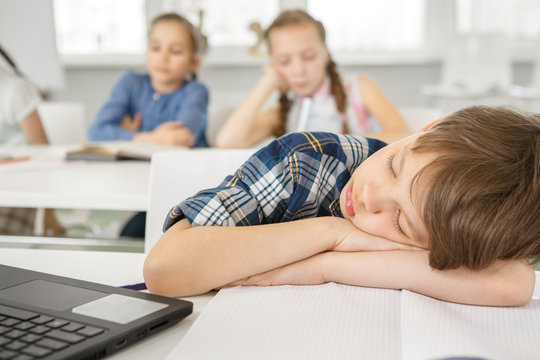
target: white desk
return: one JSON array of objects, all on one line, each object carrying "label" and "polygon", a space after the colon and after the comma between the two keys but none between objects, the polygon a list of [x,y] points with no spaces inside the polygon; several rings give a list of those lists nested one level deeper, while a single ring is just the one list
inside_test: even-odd
[{"label": "white desk", "polygon": [[134,161],[110,162],[67,162],[63,160],[66,150],[75,146],[27,146],[29,147],[13,148],[0,147],[0,154],[10,154],[14,156],[31,156],[31,160],[8,164],[0,164],[0,206],[19,207],[29,207],[118,210],[146,211],[148,206],[148,190],[150,166],[150,162]]},{"label": "white desk", "polygon": [[[96,252],[84,251],[49,250],[19,249],[10,249],[0,248],[0,263],[64,276],[116,286],[142,282],[142,267],[145,255],[140,253]],[[163,359],[183,337],[201,312],[215,294],[210,293],[205,295],[183,298],[194,303],[194,312],[178,324],[114,355],[109,358],[118,360],[123,359]],[[540,272],[536,271],[536,282],[535,297],[540,296]]]},{"label": "white desk", "polygon": [[[98,252],[84,251],[52,250],[17,249],[10,249],[0,248],[0,264],[15,266],[38,271],[116,286],[142,282],[142,267],[145,255],[141,253]],[[183,298],[194,303],[194,309],[193,313],[176,325],[118,353],[109,358],[119,360],[123,359],[130,360],[163,359],[181,339],[215,293],[210,293],[205,295]]]}]

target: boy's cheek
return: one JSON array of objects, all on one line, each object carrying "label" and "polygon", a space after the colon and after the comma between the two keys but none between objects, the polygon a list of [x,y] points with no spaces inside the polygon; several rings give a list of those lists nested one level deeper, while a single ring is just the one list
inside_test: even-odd
[{"label": "boy's cheek", "polygon": [[381,217],[376,215],[368,215],[358,216],[358,214],[352,222],[354,226],[360,230],[370,234],[384,238],[393,241],[398,242],[402,242],[401,238],[393,229],[393,225]]}]

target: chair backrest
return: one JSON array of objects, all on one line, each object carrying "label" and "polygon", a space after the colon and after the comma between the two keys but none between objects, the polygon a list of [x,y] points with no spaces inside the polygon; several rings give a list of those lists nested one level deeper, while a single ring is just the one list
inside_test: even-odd
[{"label": "chair backrest", "polygon": [[233,174],[236,169],[245,162],[257,149],[223,149],[210,148],[206,149],[179,150],[156,153],[152,155],[149,186],[149,203],[147,214],[145,236],[145,252],[149,252],[162,234],[162,227],[169,210],[183,200],[195,194],[201,190],[214,187],[220,184],[227,175]]},{"label": "chair backrest", "polygon": [[532,75],[531,76],[531,81],[529,85],[530,87],[535,88],[540,94],[540,45],[536,50],[536,52],[533,63]]},{"label": "chair backrest", "polygon": [[432,122],[440,118],[445,115],[443,111],[437,108],[423,107],[411,107],[409,108],[398,108],[398,110],[401,114],[404,120],[407,124],[412,134],[422,130],[426,126]]},{"label": "chair backrest", "polygon": [[208,106],[208,121],[206,131],[206,138],[209,146],[216,146],[216,137],[219,130],[231,113],[234,111],[235,107],[231,105],[222,105],[213,103]]},{"label": "chair backrest", "polygon": [[37,107],[47,136],[50,144],[60,145],[64,144],[81,144],[86,143],[85,109],[83,103],[73,102],[43,102]]},{"label": "chair backrest", "polygon": [[457,86],[462,87],[466,90],[478,91],[501,90],[505,90],[511,84],[511,64],[509,56],[508,45],[506,38],[502,34],[494,33],[489,33],[485,34],[466,34],[456,35],[449,47],[446,55],[443,61],[441,81],[441,85],[448,86]]}]

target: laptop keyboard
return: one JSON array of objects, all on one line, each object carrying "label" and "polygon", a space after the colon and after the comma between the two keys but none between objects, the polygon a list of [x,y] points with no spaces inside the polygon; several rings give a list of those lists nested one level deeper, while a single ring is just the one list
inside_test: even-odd
[{"label": "laptop keyboard", "polygon": [[74,322],[37,313],[0,305],[0,360],[26,360],[44,358],[68,347],[82,342],[88,338],[95,336],[105,331],[104,329],[87,325],[82,323]]}]

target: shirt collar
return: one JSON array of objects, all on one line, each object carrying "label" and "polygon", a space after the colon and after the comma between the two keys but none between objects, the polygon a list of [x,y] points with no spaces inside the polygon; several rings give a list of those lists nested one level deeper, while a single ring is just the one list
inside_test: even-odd
[{"label": "shirt collar", "polygon": [[330,80],[329,76],[325,76],[324,80],[320,87],[315,90],[310,96],[304,96],[300,98],[303,99],[307,97],[314,99],[327,97],[330,93]]},{"label": "shirt collar", "polygon": [[331,215],[335,217],[339,217],[343,218],[344,217],[341,211],[339,198],[330,203],[328,209]]}]

